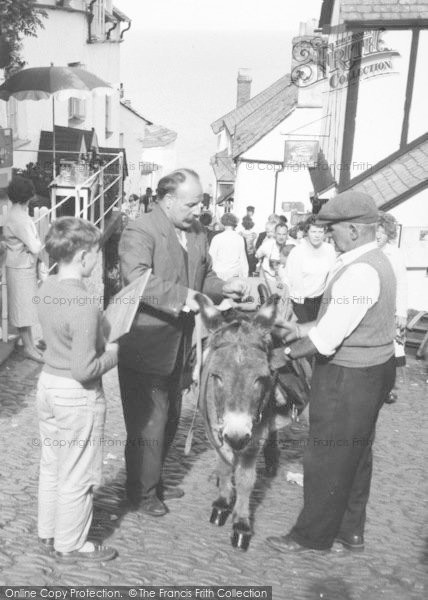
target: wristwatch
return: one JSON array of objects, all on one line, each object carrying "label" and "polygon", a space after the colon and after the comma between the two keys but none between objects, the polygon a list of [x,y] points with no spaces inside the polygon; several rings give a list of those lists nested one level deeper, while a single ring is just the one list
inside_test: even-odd
[{"label": "wristwatch", "polygon": [[288,354],[289,356],[292,350],[291,347],[290,348],[289,346],[284,349],[284,354],[288,356]]}]

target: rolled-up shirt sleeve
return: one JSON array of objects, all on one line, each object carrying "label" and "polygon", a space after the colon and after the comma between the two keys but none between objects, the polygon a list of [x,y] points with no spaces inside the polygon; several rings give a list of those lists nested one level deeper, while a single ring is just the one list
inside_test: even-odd
[{"label": "rolled-up shirt sleeve", "polygon": [[317,324],[309,331],[308,336],[321,355],[328,356],[333,355],[344,339],[348,337],[360,323],[367,312],[379,299],[380,285],[378,273],[373,267],[365,263],[359,263],[347,267],[333,285],[330,303],[325,313]]}]

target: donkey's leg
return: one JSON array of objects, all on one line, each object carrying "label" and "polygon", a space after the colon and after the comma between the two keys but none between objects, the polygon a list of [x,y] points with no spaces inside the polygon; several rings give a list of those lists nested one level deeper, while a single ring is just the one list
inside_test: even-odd
[{"label": "donkey's leg", "polygon": [[233,471],[233,467],[219,458],[218,461],[217,471],[219,494],[218,498],[213,502],[210,522],[221,527],[225,523],[232,510],[233,492],[232,475]]},{"label": "donkey's leg", "polygon": [[233,515],[233,524],[232,545],[243,550],[247,550],[252,534],[250,522],[250,497],[256,481],[256,463],[257,453],[252,452],[248,455],[242,455],[239,460],[235,472],[236,500]]}]

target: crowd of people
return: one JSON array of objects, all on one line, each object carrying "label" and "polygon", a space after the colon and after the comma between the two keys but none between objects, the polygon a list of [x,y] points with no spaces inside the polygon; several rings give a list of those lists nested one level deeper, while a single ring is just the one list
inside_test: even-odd
[{"label": "crowd of people", "polygon": [[[96,266],[102,238],[98,229],[85,220],[62,216],[52,223],[44,244],[51,260],[58,264],[56,275],[50,275],[37,290],[37,266],[42,246],[27,210],[34,190],[30,181],[16,177],[9,186],[10,209],[4,228],[10,320],[21,336],[27,358],[45,363],[38,382],[37,405],[42,447],[40,468],[38,532],[41,546],[61,561],[114,559],[116,550],[87,541],[92,515],[92,492],[101,479],[103,430],[106,408],[101,376],[117,365],[126,431],[126,491],[131,506],[155,518],[168,513],[167,499],[183,497],[183,490],[162,479],[162,467],[177,430],[181,407],[181,382],[185,361],[191,347],[195,313],[200,309],[195,297],[202,292],[218,304],[225,297],[239,302],[249,293],[248,276],[258,272],[271,292],[289,296],[292,319],[284,322],[286,353],[292,358],[316,356],[312,385],[309,440],[359,436],[370,441],[370,445],[344,451],[308,444],[304,460],[305,478],[304,507],[291,533],[268,540],[279,551],[330,548],[336,539],[344,548],[359,550],[363,547],[364,518],[370,485],[371,449],[378,412],[392,389],[395,369],[393,338],[403,334],[407,316],[405,270],[397,247],[392,245],[398,227],[392,216],[378,213],[373,201],[366,194],[344,193],[329,201],[320,211],[289,231],[286,217],[272,214],[260,235],[254,230],[254,207],[249,206],[238,231],[238,218],[226,212],[215,228],[210,213],[200,213],[202,189],[198,175],[190,169],[179,169],[159,180],[155,203],[150,189],[146,191],[141,217],[130,218],[122,234],[119,249],[121,273],[125,286],[152,269],[144,296],[153,300],[142,304],[128,333],[116,343],[106,343],[100,307],[89,300],[84,282]],[[35,347],[30,330],[39,321],[47,349],[42,353]],[[340,302],[338,298],[371,297],[370,303]],[[31,298],[37,294],[41,299],[37,313]],[[44,302],[43,298],[66,298],[65,302]],[[130,214],[140,202],[129,199]],[[47,437],[59,443],[43,444]],[[335,245],[326,240],[327,231]]]}]

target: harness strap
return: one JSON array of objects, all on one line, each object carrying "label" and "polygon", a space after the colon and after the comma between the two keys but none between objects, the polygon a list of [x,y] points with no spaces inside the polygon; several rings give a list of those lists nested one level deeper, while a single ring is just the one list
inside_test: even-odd
[{"label": "harness strap", "polygon": [[199,313],[195,315],[196,350],[196,363],[194,371],[196,379],[192,385],[196,391],[197,400],[196,400],[194,412],[190,427],[186,439],[184,450],[184,455],[189,455],[191,448],[193,439],[194,429],[196,419],[199,406],[200,394],[200,386],[202,363],[202,323],[201,316]]}]

